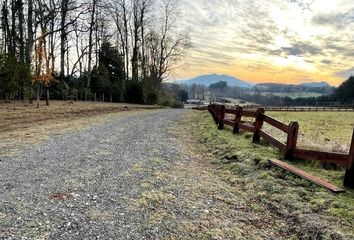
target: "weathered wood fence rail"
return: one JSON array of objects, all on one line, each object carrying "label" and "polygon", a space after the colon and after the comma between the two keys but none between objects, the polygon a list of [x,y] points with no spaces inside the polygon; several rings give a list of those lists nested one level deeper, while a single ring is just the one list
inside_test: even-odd
[{"label": "weathered wood fence rail", "polygon": [[353,112],[354,110],[354,106],[350,107],[265,107],[265,110],[268,111],[275,111],[296,112]]},{"label": "weathered wood fence rail", "polygon": [[[284,155],[284,159],[293,159],[295,158],[307,160],[315,160],[323,162],[331,163],[346,167],[347,168],[344,180],[344,186],[354,188],[354,130],[353,132],[353,136],[349,154],[330,152],[299,149],[297,145],[299,126],[298,122],[292,122],[288,124],[283,123],[276,119],[265,114],[264,108],[260,108],[256,110],[245,110],[241,107],[231,108],[227,108],[225,105],[211,104],[208,109],[220,130],[224,128],[224,125],[232,126],[234,134],[238,133],[242,130],[253,133],[253,142],[258,143],[262,137],[265,141],[279,149]],[[283,142],[277,139],[262,129],[264,122],[282,131],[287,134],[287,141]],[[254,121],[243,121],[243,117],[254,118]],[[233,120],[227,119],[225,118],[226,114],[234,116]]]}]

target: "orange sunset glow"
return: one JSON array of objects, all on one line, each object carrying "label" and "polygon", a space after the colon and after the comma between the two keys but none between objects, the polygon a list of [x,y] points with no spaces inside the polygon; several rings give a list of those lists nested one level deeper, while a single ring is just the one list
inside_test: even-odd
[{"label": "orange sunset glow", "polygon": [[200,75],[212,73],[226,74],[255,83],[271,82],[284,83],[294,83],[326,81],[332,85],[337,86],[354,73],[354,30],[354,3],[350,0],[336,0],[332,1],[314,0],[262,0],[258,1],[238,0],[231,1],[227,0],[197,0],[193,1],[181,0],[180,5],[182,25],[188,29],[191,35],[192,47],[186,52],[186,56],[181,69],[175,72],[174,79],[186,79]]}]

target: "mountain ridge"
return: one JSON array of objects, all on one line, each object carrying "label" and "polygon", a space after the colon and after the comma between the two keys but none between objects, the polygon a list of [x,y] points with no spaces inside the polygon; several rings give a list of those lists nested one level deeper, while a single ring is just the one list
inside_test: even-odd
[{"label": "mountain ridge", "polygon": [[239,87],[250,88],[257,85],[266,84],[294,85],[301,86],[316,88],[325,87],[331,87],[331,85],[327,82],[323,81],[317,82],[310,82],[295,84],[273,83],[253,83],[231,76],[223,74],[209,74],[205,75],[201,75],[190,79],[182,80],[175,81],[175,83],[180,84],[193,85],[193,84],[209,86],[220,81],[226,81],[229,87],[230,86],[235,86]]},{"label": "mountain ridge", "polygon": [[193,84],[209,86],[210,85],[218,82],[223,81],[227,82],[228,86],[235,86],[248,88],[254,85],[254,84],[239,79],[234,77],[222,74],[210,74],[206,75],[202,75],[186,80],[182,80],[176,81],[176,83],[181,84],[191,85]]}]

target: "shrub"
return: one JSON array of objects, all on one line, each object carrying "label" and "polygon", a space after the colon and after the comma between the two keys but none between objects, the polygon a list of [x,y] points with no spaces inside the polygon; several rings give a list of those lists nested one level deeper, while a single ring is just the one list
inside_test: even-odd
[{"label": "shrub", "polygon": [[146,103],[149,104],[153,105],[158,103],[158,94],[155,92],[149,92],[147,95]]},{"label": "shrub", "polygon": [[175,99],[173,106],[173,108],[180,108],[180,109],[184,108],[184,106],[183,102],[176,100]]},{"label": "shrub", "polygon": [[124,96],[125,94],[125,98],[126,102],[131,103],[135,103],[139,104],[143,103],[143,89],[141,83],[132,81],[128,81],[130,82],[127,82],[126,90]]}]

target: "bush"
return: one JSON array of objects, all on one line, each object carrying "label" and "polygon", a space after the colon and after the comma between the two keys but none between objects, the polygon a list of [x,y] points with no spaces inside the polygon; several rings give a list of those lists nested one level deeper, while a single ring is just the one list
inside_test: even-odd
[{"label": "bush", "polygon": [[174,104],[175,100],[171,97],[166,97],[160,100],[160,104],[158,104],[166,107],[170,107],[172,108]]},{"label": "bush", "polygon": [[155,92],[151,92],[147,94],[147,98],[146,103],[149,104],[153,105],[158,103],[158,94]]},{"label": "bush", "polygon": [[178,108],[183,109],[184,107],[184,106],[183,102],[176,100],[175,102],[174,100],[173,108]]},{"label": "bush", "polygon": [[184,108],[184,104],[180,101],[174,99],[173,97],[169,96],[165,96],[165,98],[161,99],[160,100],[159,105],[166,106],[164,107],[177,108]]},{"label": "bush", "polygon": [[144,102],[143,99],[143,91],[142,84],[138,82],[130,81],[127,83],[125,94],[124,94],[126,102],[131,103],[141,104]]}]

